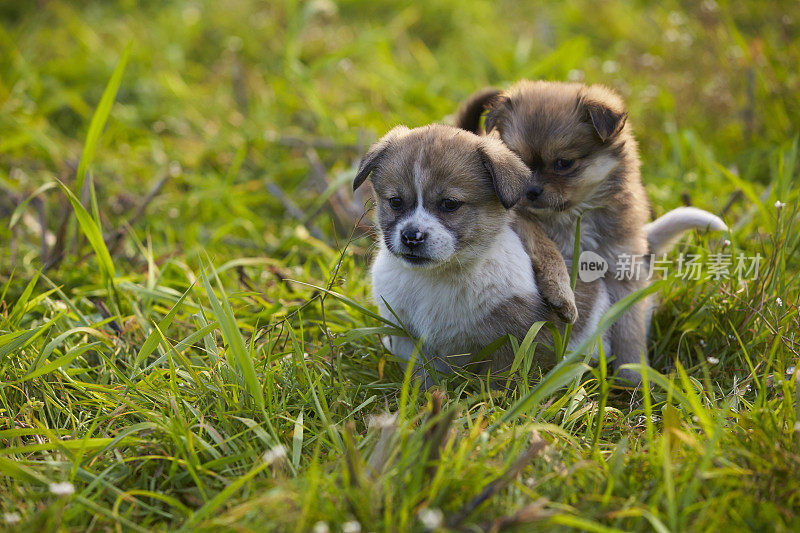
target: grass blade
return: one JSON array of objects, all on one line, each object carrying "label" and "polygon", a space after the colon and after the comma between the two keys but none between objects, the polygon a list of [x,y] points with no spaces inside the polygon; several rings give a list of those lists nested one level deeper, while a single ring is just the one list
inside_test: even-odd
[{"label": "grass blade", "polygon": [[115,276],[115,268],[101,231],[94,219],[83,206],[80,201],[70,189],[62,181],[58,180],[57,181],[61,188],[67,196],[72,206],[79,224],[83,232],[93,249],[104,277],[108,283],[113,283]]},{"label": "grass blade", "polygon": [[253,398],[258,409],[263,411],[265,407],[265,402],[262,388],[256,374],[254,363],[247,350],[241,333],[237,325],[228,299],[218,277],[216,278],[221,294],[221,302],[216,295],[204,270],[202,274],[202,280],[213,311],[218,321],[223,335],[228,345],[229,352],[233,356],[228,358],[229,362],[238,369],[243,378],[249,393]]},{"label": "grass blade", "polygon": [[87,170],[93,159],[99,139],[108,118],[122,80],[123,73],[129,58],[133,43],[131,41],[126,47],[107,84],[100,101],[91,120],[78,166],[76,177],[76,191],[82,190]]}]

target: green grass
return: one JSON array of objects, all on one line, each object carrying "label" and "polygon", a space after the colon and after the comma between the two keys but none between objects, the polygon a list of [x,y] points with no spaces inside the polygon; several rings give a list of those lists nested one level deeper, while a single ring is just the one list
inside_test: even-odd
[{"label": "green grass", "polygon": [[[800,380],[798,376],[798,221],[800,8],[796,2],[561,2],[528,7],[521,3],[436,0],[404,6],[382,1],[87,2],[6,2],[0,10],[0,526],[25,530],[309,530],[322,520],[335,532],[359,522],[363,531],[422,529],[436,522],[455,528],[615,531],[800,530]],[[567,366],[563,374],[521,383],[513,392],[489,392],[481,379],[446,378],[437,392],[421,393],[378,341],[386,330],[370,300],[367,270],[373,238],[354,226],[366,201],[348,193],[355,165],[369,143],[398,123],[417,126],[447,118],[461,99],[485,84],[505,85],[521,77],[604,82],[623,93],[642,149],[644,178],[657,215],[686,202],[723,214],[733,229],[726,252],[760,253],[765,259],[757,281],[682,280],[672,274],[659,289],[651,346],[650,392],[629,394],[607,389],[604,367]],[[673,252],[720,253],[724,237],[690,235]],[[74,494],[56,494],[60,482],[71,482]]]}]

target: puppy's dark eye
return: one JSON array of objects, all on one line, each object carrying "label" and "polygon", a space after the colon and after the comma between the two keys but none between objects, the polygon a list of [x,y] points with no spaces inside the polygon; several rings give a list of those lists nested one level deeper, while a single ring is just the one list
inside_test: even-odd
[{"label": "puppy's dark eye", "polygon": [[392,209],[397,210],[401,209],[403,206],[403,200],[399,197],[391,197],[388,201],[389,204]]},{"label": "puppy's dark eye", "polygon": [[562,172],[571,169],[574,164],[574,160],[564,159],[558,159],[554,164],[554,170],[558,172]]},{"label": "puppy's dark eye", "polygon": [[460,208],[463,204],[463,202],[453,199],[447,199],[441,200],[440,205],[440,209],[447,212],[451,212],[455,211]]}]

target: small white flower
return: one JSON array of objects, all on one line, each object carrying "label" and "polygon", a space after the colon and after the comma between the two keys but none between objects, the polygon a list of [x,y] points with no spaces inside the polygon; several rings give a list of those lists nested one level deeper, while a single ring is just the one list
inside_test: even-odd
[{"label": "small white flower", "polygon": [[728,247],[732,244],[730,240],[726,239],[723,242],[723,247]]},{"label": "small white flower", "polygon": [[439,528],[442,525],[444,516],[441,510],[437,509],[426,508],[419,511],[418,518],[425,528],[432,530]]},{"label": "small white flower", "polygon": [[264,457],[264,461],[270,464],[279,460],[285,459],[287,456],[286,448],[282,445],[278,445],[265,452]]},{"label": "small white flower", "polygon": [[713,12],[717,10],[718,6],[717,2],[714,0],[704,0],[701,4],[701,9],[706,12]]},{"label": "small white flower", "polygon": [[168,173],[170,177],[176,177],[182,174],[182,167],[177,161],[173,161],[169,163],[168,169]]},{"label": "small white flower", "polygon": [[743,57],[744,56],[744,52],[743,51],[739,46],[733,45],[734,46],[730,46],[727,50],[727,55],[732,59],[738,59]]},{"label": "small white flower", "polygon": [[343,533],[361,533],[361,524],[357,521],[349,521],[342,524],[342,529]]},{"label": "small white flower", "polygon": [[397,417],[397,413],[381,413],[377,415],[373,415],[368,418],[368,423],[369,427],[374,427],[377,429],[383,429],[391,427],[395,424]]},{"label": "small white flower", "polygon": [[793,375],[794,374],[796,370],[796,366],[794,365],[792,365],[786,368],[786,375],[789,376]]},{"label": "small white flower", "polygon": [[650,84],[640,91],[641,97],[647,100],[655,99],[659,94],[659,90],[657,86]]},{"label": "small white flower", "polygon": [[664,39],[668,42],[677,42],[680,38],[680,32],[673,28],[668,28],[664,33]]},{"label": "small white flower", "polygon": [[777,297],[776,300],[776,304],[780,307],[784,306],[783,305],[783,302],[781,298],[779,297]]},{"label": "small white flower", "polygon": [[713,356],[709,356],[706,360],[711,365],[715,365],[719,363],[719,359]]},{"label": "small white flower", "polygon": [[604,73],[611,74],[615,73],[619,71],[619,63],[613,60],[607,60],[602,63],[601,69]]},{"label": "small white flower", "polygon": [[15,512],[10,512],[8,513],[4,513],[4,522],[9,525],[14,525],[20,522],[21,518],[20,514]]},{"label": "small white flower", "polygon": [[[660,57],[647,53],[646,53],[641,56],[641,62],[643,66],[648,67],[654,67],[660,64],[662,61]],[[656,89],[657,92],[657,87],[650,85],[647,89],[648,91],[653,90],[650,88]]]},{"label": "small white flower", "polygon": [[329,533],[329,527],[327,523],[323,521],[319,521],[314,524],[314,525],[312,529],[313,533]]},{"label": "small white flower", "polygon": [[670,23],[677,26],[683,24],[685,20],[684,16],[679,12],[673,11],[668,14],[668,19]]},{"label": "small white flower", "polygon": [[73,485],[70,482],[66,481],[64,482],[54,483],[50,483],[49,488],[50,492],[55,495],[60,496],[68,496],[73,494],[75,490]]},{"label": "small white flower", "polygon": [[775,204],[774,204],[777,209],[780,209],[786,206],[787,205],[779,200],[776,200]]},{"label": "small white flower", "polygon": [[571,69],[567,74],[568,81],[577,82],[583,81],[585,77],[584,72],[578,69]]},{"label": "small white flower", "polygon": [[704,339],[700,339],[699,341],[699,345],[702,347],[705,347],[706,345],[706,343]]}]

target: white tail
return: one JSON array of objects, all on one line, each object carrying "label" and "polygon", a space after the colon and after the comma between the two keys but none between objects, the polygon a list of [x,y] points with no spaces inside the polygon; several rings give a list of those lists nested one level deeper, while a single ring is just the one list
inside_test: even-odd
[{"label": "white tail", "polygon": [[719,217],[701,209],[690,207],[680,207],[670,211],[649,224],[645,225],[650,253],[661,253],[667,249],[686,231],[692,229],[705,229],[717,231],[727,231],[728,227]]}]

